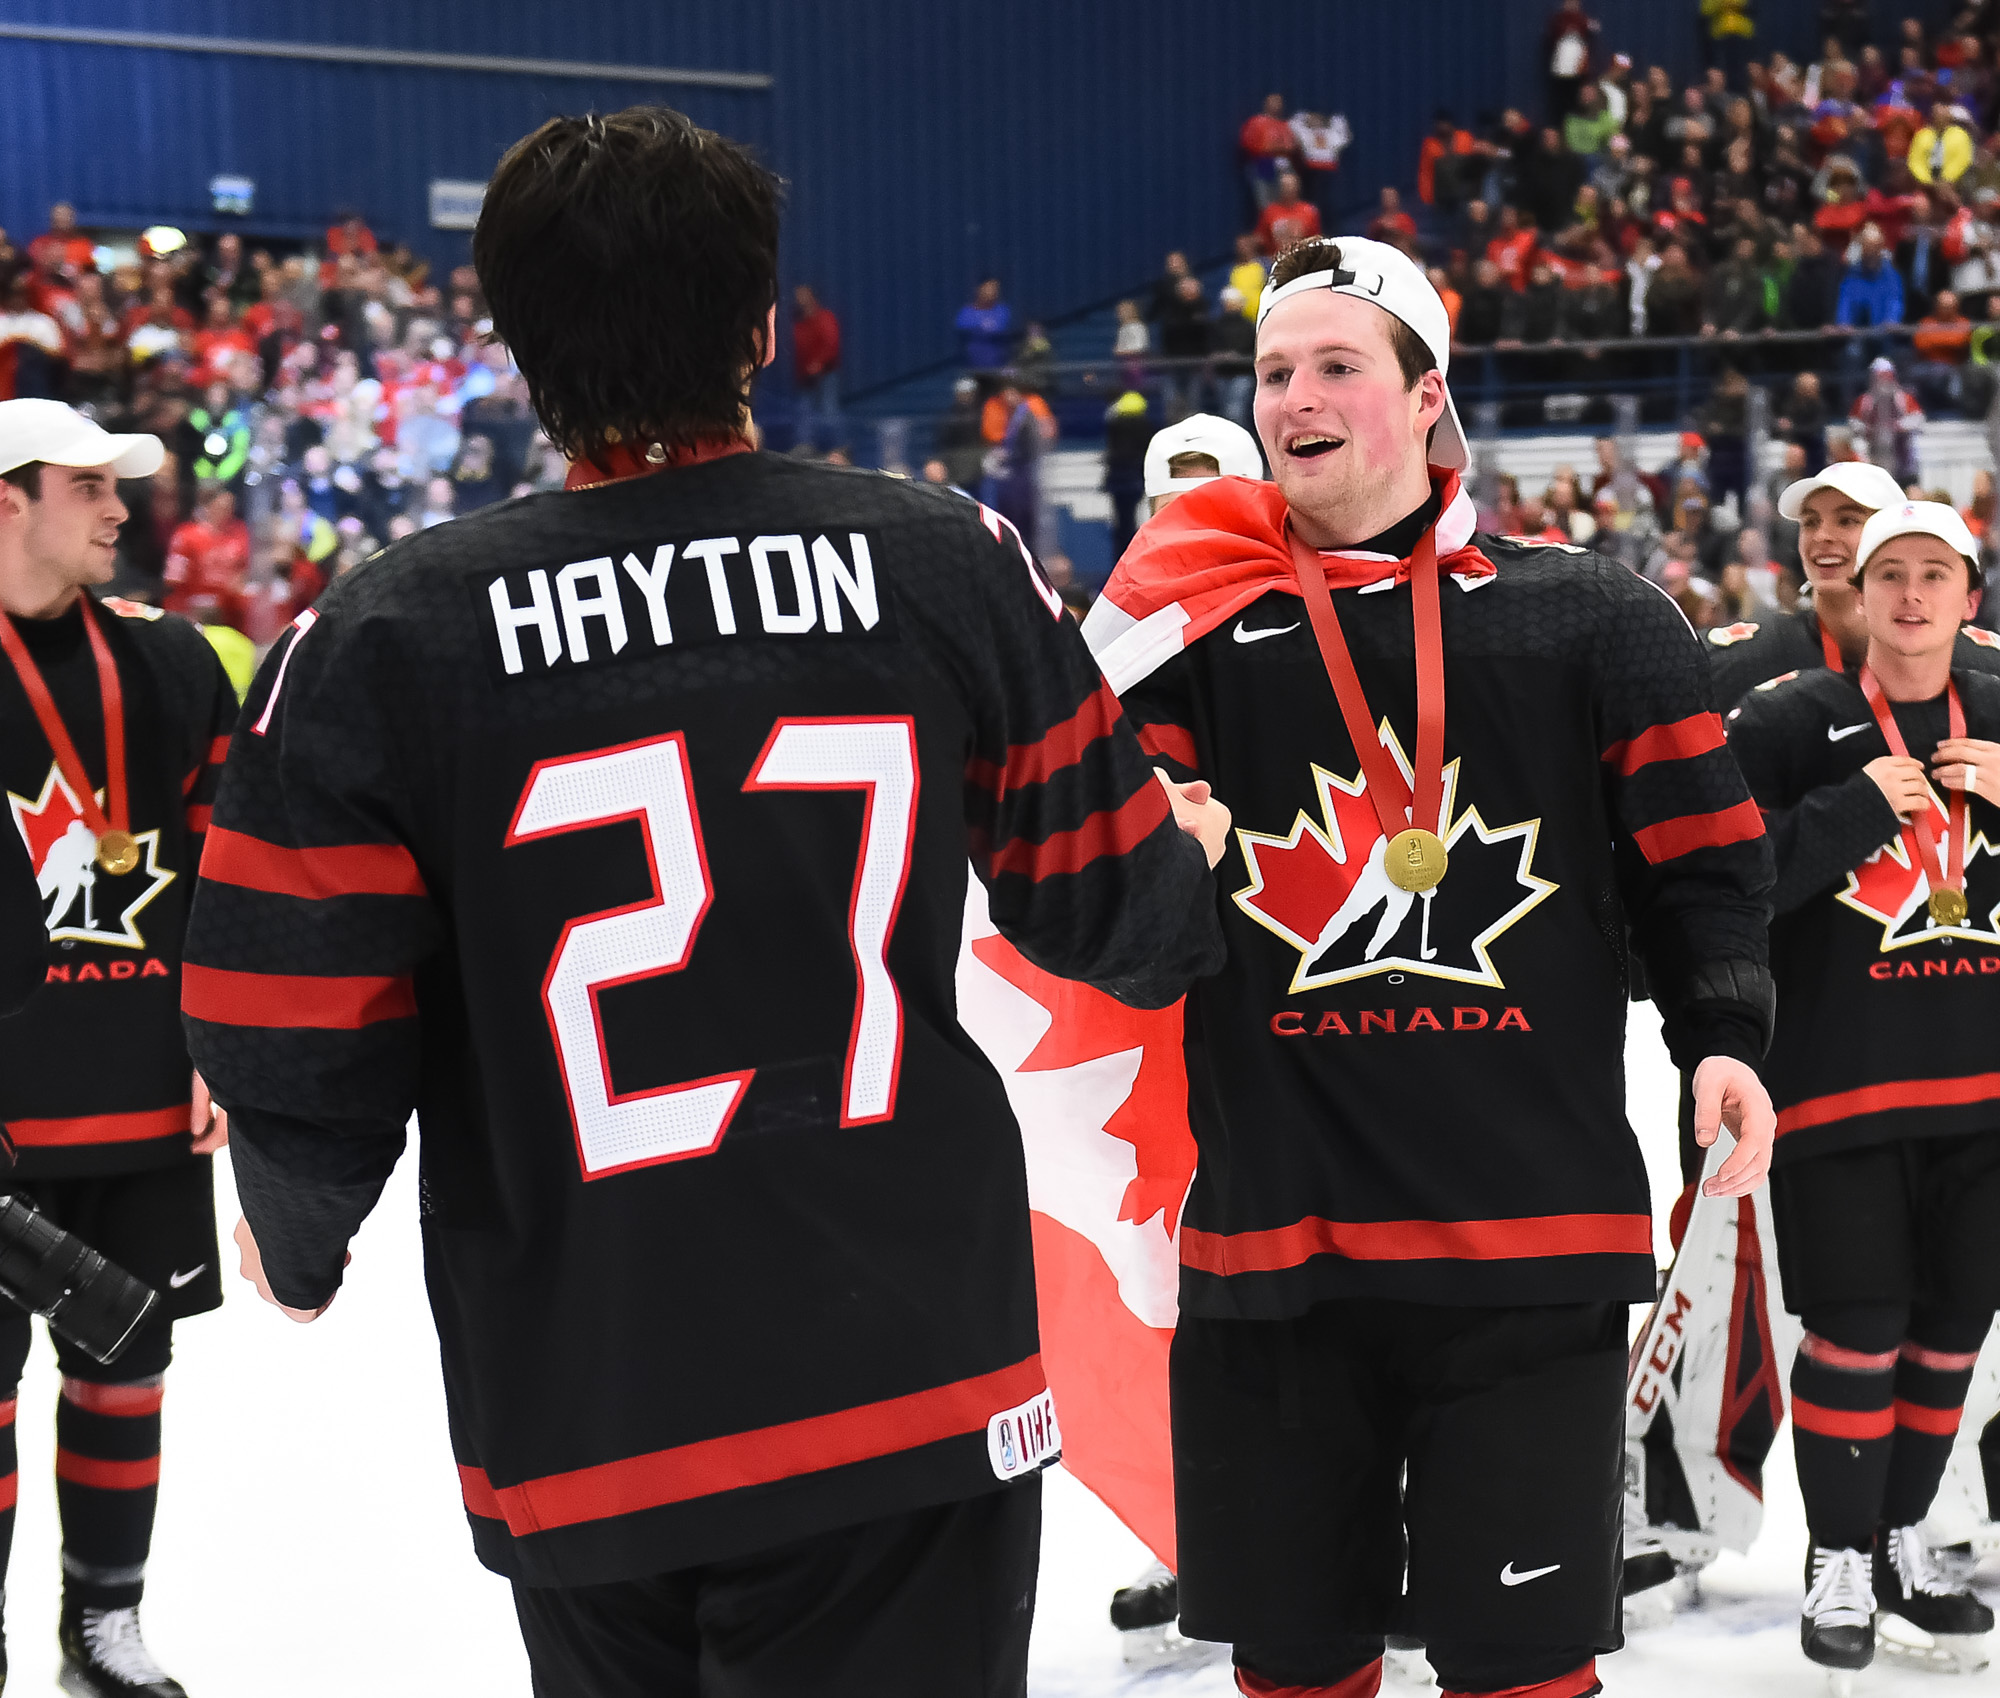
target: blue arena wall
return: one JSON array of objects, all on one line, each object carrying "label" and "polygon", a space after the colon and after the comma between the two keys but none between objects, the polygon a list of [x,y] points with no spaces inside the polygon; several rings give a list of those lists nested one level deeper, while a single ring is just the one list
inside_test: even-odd
[{"label": "blue arena wall", "polygon": [[[950,0],[600,0],[580,5],[491,0],[0,0],[0,25],[105,30],[769,75],[768,89],[699,87],[590,76],[305,61],[0,37],[0,221],[19,243],[39,230],[51,200],[73,199],[86,223],[217,228],[206,186],[219,173],[254,178],[257,204],[243,228],[270,236],[315,236],[343,206],[446,264],[465,257],[466,237],[427,226],[431,178],[483,179],[507,144],[551,114],[661,100],[758,147],[789,182],[785,280],[811,280],[844,319],[849,396],[953,357],[950,317],[980,275],[998,273],[1021,318],[1064,316],[1141,285],[1171,245],[1204,259],[1224,253],[1245,215],[1233,154],[1235,128],[1272,87],[1300,105],[1344,111],[1356,134],[1341,171],[1344,204],[1359,208],[1386,182],[1408,186],[1433,108],[1474,114],[1541,102],[1540,33],[1550,0],[1323,0],[1317,5],[1168,0],[1015,0],[1005,7]],[[1702,63],[1697,0],[1594,0],[1607,42],[1686,77]],[[1811,56],[1818,0],[1759,0],[1757,51]],[[1875,0],[1880,19],[1941,16],[1948,0]]]}]

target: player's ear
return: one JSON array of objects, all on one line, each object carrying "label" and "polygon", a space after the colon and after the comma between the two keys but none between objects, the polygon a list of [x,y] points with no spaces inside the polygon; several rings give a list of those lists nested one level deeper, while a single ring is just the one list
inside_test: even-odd
[{"label": "player's ear", "polygon": [[776,331],[776,304],[774,300],[767,313],[767,318],[763,333],[761,355],[759,363],[761,367],[768,367],[774,362],[777,350]]},{"label": "player's ear", "polygon": [[1426,431],[1435,426],[1443,416],[1447,391],[1445,378],[1434,368],[1423,373],[1418,385],[1420,397],[1417,422]]}]

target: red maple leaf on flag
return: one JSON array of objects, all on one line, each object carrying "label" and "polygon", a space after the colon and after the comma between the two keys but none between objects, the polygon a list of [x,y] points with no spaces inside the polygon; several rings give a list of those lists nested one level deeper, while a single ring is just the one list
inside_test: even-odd
[{"label": "red maple leaf on flag", "polygon": [[1288,837],[1281,839],[1244,831],[1240,835],[1256,884],[1237,899],[1309,949],[1314,945],[1363,872],[1372,849],[1383,833],[1362,783],[1352,785],[1315,768],[1326,820],[1325,829],[1300,812]]},{"label": "red maple leaf on flag", "polygon": [[1135,1049],[1143,1051],[1139,1071],[1125,1100],[1102,1130],[1134,1147],[1137,1173],[1125,1188],[1118,1219],[1141,1226],[1164,1212],[1166,1232],[1173,1233],[1196,1166],[1196,1147],[1186,1121],[1187,1082],[1182,1047],[1181,1005],[1161,1010],[1134,1009],[1088,986],[1056,978],[1033,965],[997,935],[977,939],[970,945],[974,957],[1049,1011],[1052,1024],[1017,1070],[1024,1073],[1054,1071]]}]

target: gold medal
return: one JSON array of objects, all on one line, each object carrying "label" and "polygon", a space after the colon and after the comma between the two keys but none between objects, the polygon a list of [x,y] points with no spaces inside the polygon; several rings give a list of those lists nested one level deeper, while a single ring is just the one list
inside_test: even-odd
[{"label": "gold medal", "polygon": [[1448,852],[1439,837],[1432,832],[1421,828],[1410,828],[1389,838],[1385,855],[1385,870],[1391,882],[1404,891],[1420,893],[1429,891],[1440,883],[1448,868]]},{"label": "gold medal", "polygon": [[1966,896],[1961,889],[1941,888],[1931,891],[1928,900],[1929,913],[1934,924],[1946,927],[1958,927],[1965,921],[1969,910]]},{"label": "gold medal", "polygon": [[96,861],[102,870],[114,876],[128,873],[137,868],[140,862],[140,849],[136,837],[130,832],[114,829],[101,834],[97,842]]}]

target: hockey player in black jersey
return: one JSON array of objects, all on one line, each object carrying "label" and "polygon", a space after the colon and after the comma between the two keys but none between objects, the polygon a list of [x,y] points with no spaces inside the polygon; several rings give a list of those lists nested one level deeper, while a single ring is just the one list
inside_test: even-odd
[{"label": "hockey player in black jersey", "polygon": [[1005,520],[951,492],[751,451],[748,380],[771,349],[778,219],[775,181],[742,148],[661,108],[550,122],[502,159],[473,246],[483,285],[547,430],[572,458],[569,484],[411,537],[338,582],[262,668],[222,790],[195,914],[184,1003],[197,1052],[234,1121],[246,1271],[302,1320],[334,1299],[346,1249],[419,1116],[428,1274],[464,1500],[480,1560],[512,1580],[538,1694],[556,1698],[693,1698],[697,1694],[1021,1698],[1038,1560],[1039,1472],[1061,1443],[1040,1363],[1023,1150],[999,1077],[957,1022],[954,983],[972,861],[1000,930],[1034,963],[1141,1005],[1166,1005],[1222,959],[1209,864],[1176,815],[1219,855],[1227,816],[1197,788],[1169,794],[1030,553]]},{"label": "hockey player in black jersey", "polygon": [[[30,853],[44,909],[47,952],[40,991],[0,1027],[0,1114],[17,1157],[5,1185],[157,1290],[162,1305],[111,1366],[58,1338],[57,1491],[63,1534],[62,1686],[80,1698],[179,1698],[183,1691],[148,1656],[138,1619],[159,1480],[162,1390],[175,1321],[221,1303],[210,1157],[227,1135],[190,1060],[178,1012],[183,927],[236,697],[196,626],[92,591],[113,575],[121,477],[150,475],[163,460],[156,438],[110,436],[67,407],[42,399],[0,402],[0,753],[12,829]],[[15,1389],[32,1342],[29,1314],[0,1302],[0,1566],[11,1548],[16,1497]]]},{"label": "hockey player in black jersey", "polygon": [[1862,531],[1856,584],[1869,641],[1857,671],[1812,671],[1754,692],[1732,716],[1730,739],[1769,825],[1778,867],[1772,944],[1780,1010],[1767,1070],[1779,1116],[1773,1199],[1785,1301],[1806,1327],[1791,1383],[1795,1450],[1811,1533],[1802,1637],[1808,1657],[1839,1670],[1866,1666],[1875,1651],[1874,1612],[1901,1618],[1947,1660],[1992,1628],[1993,1614],[1932,1560],[1919,1531],[1945,1468],[1973,1367],[2000,1300],[2000,1081],[1989,1065],[2000,992],[2000,680],[1954,666],[1954,642],[1981,594],[1975,541],[1949,506],[1912,502],[1878,512]]},{"label": "hockey player in black jersey", "polygon": [[1237,848],[1220,866],[1229,965],[1187,1000],[1187,1061],[1199,1166],[1183,1217],[1181,1315],[1171,1359],[1182,1630],[1231,1643],[1245,1693],[1372,1693],[1389,1632],[1421,1636],[1447,1691],[1566,1698],[1598,1690],[1594,1657],[1618,1646],[1620,1422],[1628,1303],[1652,1298],[1655,1274],[1645,1173],[1622,1109],[1627,922],[1650,969],[1675,1057],[1694,1072],[1705,1136],[1727,1123],[1741,1140],[1712,1185],[1734,1195],[1760,1183],[1773,1128],[1756,1069],[1769,1021],[1763,825],[1725,749],[1700,646],[1669,600],[1621,567],[1576,549],[1474,536],[1463,440],[1445,384],[1446,313],[1420,271],[1386,245],[1310,242],[1281,257],[1259,310],[1256,416],[1276,486],[1223,478],[1188,492],[1140,533],[1085,627],[1145,746],[1179,776],[1229,785]]}]

